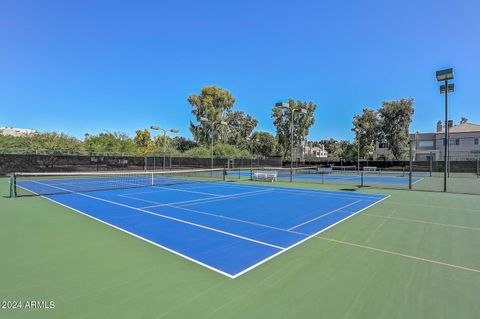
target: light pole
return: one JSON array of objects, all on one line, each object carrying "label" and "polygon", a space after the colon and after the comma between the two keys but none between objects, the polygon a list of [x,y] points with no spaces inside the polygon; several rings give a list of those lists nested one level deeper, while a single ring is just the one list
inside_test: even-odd
[{"label": "light pole", "polygon": [[207,118],[203,117],[201,117],[200,120],[202,122],[211,124],[210,125],[210,129],[211,149],[211,167],[213,170],[214,166],[213,148],[214,144],[214,136],[215,126],[217,125],[221,125],[226,126],[229,124],[224,121],[212,121]]},{"label": "light pole", "polygon": [[357,143],[357,174],[360,174],[360,137],[359,139],[361,131],[362,133],[365,132],[364,130],[359,128],[355,128]]},{"label": "light pole", "polygon": [[179,133],[179,130],[175,129],[164,129],[158,126],[151,126],[150,129],[153,130],[159,131],[163,131],[164,142],[163,145],[163,166],[162,164],[163,170],[165,170],[166,154],[166,136],[167,132],[170,132],[175,134]]},{"label": "light pole", "polygon": [[444,192],[448,191],[447,190],[448,159],[449,141],[448,113],[448,93],[454,92],[454,84],[449,84],[448,81],[454,79],[453,72],[453,68],[449,68],[451,69],[447,69],[441,70],[436,72],[436,78],[438,82],[444,82],[444,84],[440,86],[440,94],[445,94],[445,106],[444,139]]},{"label": "light pole", "polygon": [[294,114],[296,110],[302,114],[307,114],[307,110],[306,110],[302,108],[296,108],[294,104],[291,107],[289,103],[281,102],[277,102],[275,106],[289,111],[291,115],[290,128],[290,135],[291,153],[290,174],[290,182],[294,181],[293,180],[293,168],[294,146]]}]

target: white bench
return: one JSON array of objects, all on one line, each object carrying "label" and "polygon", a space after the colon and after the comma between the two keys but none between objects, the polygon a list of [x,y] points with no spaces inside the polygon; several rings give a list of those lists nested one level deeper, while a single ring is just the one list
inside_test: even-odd
[{"label": "white bench", "polygon": [[259,181],[267,181],[272,182],[277,181],[278,176],[278,172],[276,171],[254,171],[252,174],[252,180]]},{"label": "white bench", "polygon": [[365,166],[364,168],[363,166],[363,171],[369,172],[373,172],[377,171],[377,167],[373,167]]}]

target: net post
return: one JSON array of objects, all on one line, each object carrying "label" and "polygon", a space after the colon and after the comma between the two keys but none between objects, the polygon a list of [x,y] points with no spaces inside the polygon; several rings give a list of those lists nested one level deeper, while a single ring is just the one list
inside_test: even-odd
[{"label": "net post", "polygon": [[223,176],[223,182],[227,181],[226,180],[227,170],[225,166],[224,167],[222,172]]},{"label": "net post", "polygon": [[361,179],[361,183],[360,187],[364,187],[364,172],[363,171],[359,171],[360,173]]},{"label": "net post", "polygon": [[16,180],[15,173],[13,173],[10,175],[9,184],[9,198],[13,198],[16,197]]},{"label": "net post", "polygon": [[153,186],[154,186],[154,172],[151,172],[150,174],[151,176],[150,181],[150,185]]}]

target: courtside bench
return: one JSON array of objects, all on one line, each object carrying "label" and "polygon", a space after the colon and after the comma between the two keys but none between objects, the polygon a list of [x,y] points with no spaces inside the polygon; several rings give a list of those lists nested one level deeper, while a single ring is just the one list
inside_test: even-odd
[{"label": "courtside bench", "polygon": [[278,176],[278,172],[276,171],[253,171],[252,174],[252,180],[257,181],[267,181],[272,182],[277,181]]}]

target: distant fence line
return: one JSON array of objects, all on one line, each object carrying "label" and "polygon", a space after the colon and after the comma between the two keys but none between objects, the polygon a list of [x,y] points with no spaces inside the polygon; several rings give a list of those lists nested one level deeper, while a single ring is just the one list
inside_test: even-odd
[{"label": "distant fence line", "polygon": [[[51,172],[56,171],[60,172],[75,171],[99,171],[122,170],[152,170],[171,169],[194,168],[207,168],[211,167],[211,158],[179,157],[166,157],[164,165],[163,160],[163,156],[104,156],[90,155],[24,154],[0,154],[0,175],[5,175],[14,172]],[[216,157],[214,160],[214,167],[234,167],[265,166],[278,167],[282,166],[282,159],[279,157],[263,158],[233,158]]]}]

